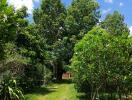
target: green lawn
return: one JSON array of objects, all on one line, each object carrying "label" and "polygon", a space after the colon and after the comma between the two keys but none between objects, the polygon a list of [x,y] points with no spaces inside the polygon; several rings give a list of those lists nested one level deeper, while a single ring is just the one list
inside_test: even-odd
[{"label": "green lawn", "polygon": [[26,97],[27,100],[78,100],[77,95],[77,93],[74,87],[74,84],[72,83],[59,83],[57,84],[53,84],[47,87],[48,88],[42,88],[44,87],[34,90],[36,91],[30,94],[27,94]]}]

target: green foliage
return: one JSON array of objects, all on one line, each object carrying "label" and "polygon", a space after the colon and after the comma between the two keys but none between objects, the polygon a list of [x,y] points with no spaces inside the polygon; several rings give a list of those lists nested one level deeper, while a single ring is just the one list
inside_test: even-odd
[{"label": "green foliage", "polygon": [[131,38],[127,38],[112,36],[110,35],[104,30],[99,27],[95,27],[94,29],[89,32],[84,37],[81,41],[77,43],[74,49],[75,52],[73,57],[72,60],[72,66],[71,64],[74,74],[74,80],[79,91],[83,91],[87,93],[90,93],[91,97],[91,100],[95,100],[92,98],[98,97],[99,94],[97,94],[101,92],[103,93],[107,92],[114,93],[112,92],[121,93],[126,93],[130,92],[130,90],[126,82],[127,82],[127,77],[128,79],[130,74],[131,76],[132,68],[132,63],[130,59],[132,58],[131,52],[132,48],[132,43]]},{"label": "green foliage", "polygon": [[[46,80],[44,76],[45,75],[44,72],[44,64],[46,63],[44,63],[46,51],[45,53],[45,40],[35,33],[33,28],[35,28],[35,26],[29,26],[25,28],[25,32],[22,33],[17,36],[16,44],[18,48],[17,51],[18,53],[24,57],[24,58],[29,59],[29,62],[25,65],[23,74],[20,78],[20,86],[26,91],[33,90],[31,89],[37,86],[41,86],[44,82],[42,81]],[[30,32],[32,33],[29,33]]]},{"label": "green foliage", "polygon": [[95,1],[97,0],[73,0],[72,4],[69,7],[67,11],[68,13],[65,21],[65,25],[68,32],[68,35],[74,35],[78,37],[79,38],[80,38],[84,35],[83,34],[87,33],[87,31],[91,30],[94,25],[96,25],[100,17],[99,10],[98,12],[99,4]]},{"label": "green foliage", "polygon": [[40,9],[35,9],[33,15],[34,20],[35,22],[38,26],[39,32],[41,35],[42,37],[43,35],[44,39],[45,37],[48,44],[52,44],[58,40],[58,39],[62,38],[62,35],[64,31],[64,21],[66,14],[66,10],[64,6],[63,5],[60,0],[42,0],[42,3]]},{"label": "green foliage", "polygon": [[[21,94],[16,86],[17,85],[23,88],[25,91],[30,90],[37,86],[37,87],[48,83],[52,78],[56,78],[57,80],[61,80],[63,72],[70,70],[69,65],[71,58],[73,55],[71,68],[72,68],[74,75],[74,80],[79,91],[90,92],[91,99],[98,97],[99,99],[98,93],[108,93],[129,94],[132,89],[131,82],[132,84],[132,37],[128,37],[129,30],[124,22],[124,17],[118,12],[114,12],[113,14],[109,14],[104,21],[100,24],[103,29],[96,27],[92,30],[91,30],[98,22],[100,17],[100,13],[98,9],[100,5],[94,0],[73,0],[72,4],[66,9],[64,5],[61,2],[61,0],[42,0],[40,8],[34,9],[33,15],[34,23],[30,24],[26,18],[28,16],[26,7],[22,7],[21,9],[15,10],[14,7],[7,4],[7,0],[1,0],[0,3],[0,80],[4,83],[1,90],[1,97],[12,99],[21,99],[18,98]],[[3,76],[8,74],[10,75],[18,81],[16,84],[13,79],[8,79],[5,81]]]},{"label": "green foliage", "polygon": [[[22,7],[22,8],[18,10],[13,10],[15,9],[11,6],[9,6],[6,4],[0,3],[1,8],[0,11],[0,51],[1,49],[0,56],[1,61],[0,64],[0,74],[2,75],[8,71],[14,77],[19,81],[27,83],[23,85],[25,85],[26,88],[29,85],[26,79],[28,79],[31,77],[33,80],[30,85],[32,86],[41,86],[39,85],[43,83],[41,82],[39,84],[38,80],[40,81],[42,81],[44,73],[42,71],[42,67],[43,69],[42,63],[44,66],[44,54],[45,56],[44,48],[45,46],[44,39],[40,37],[42,36],[37,35],[36,31],[33,30],[35,30],[35,26],[34,25],[30,26],[28,26],[28,22],[27,19],[25,19],[28,15],[26,11],[27,11],[27,8],[26,7]],[[33,83],[34,82],[38,82],[38,84],[32,85]],[[26,78],[24,79],[23,80],[24,75],[27,75]],[[19,86],[24,83],[18,83]],[[41,66],[37,65],[41,62]],[[29,70],[29,72],[28,74],[25,72]],[[32,74],[28,76],[29,73],[33,73],[34,74]],[[34,80],[37,79],[36,81]],[[26,81],[21,81],[24,80]]]},{"label": "green foliage", "polygon": [[100,17],[99,10],[98,11],[99,5],[96,1],[97,0],[73,0],[72,4],[68,7],[67,11],[67,15],[65,21],[65,29],[66,27],[65,37],[67,37],[67,40],[65,44],[66,52],[64,57],[65,59],[65,61],[68,65],[70,62],[68,61],[72,58],[73,54],[73,51],[74,53],[73,49],[75,45],[84,35],[85,34],[92,29],[92,27],[96,25],[97,24]]},{"label": "green foliage", "polygon": [[23,95],[21,90],[17,87],[16,80],[14,80],[10,78],[5,78],[2,84],[1,83],[0,92],[0,99],[3,100],[24,100],[24,95]]},{"label": "green foliage", "polygon": [[25,67],[23,75],[22,74],[19,80],[19,86],[23,88],[22,89],[26,92],[32,91],[33,88],[40,86],[43,84],[43,79],[44,81],[43,76],[44,78],[43,74],[44,76],[42,66],[37,66],[29,65]]},{"label": "green foliage", "polygon": [[129,33],[129,30],[127,26],[124,22],[124,16],[119,13],[119,12],[116,11],[112,14],[108,14],[105,19],[105,20],[101,22],[101,24],[102,28],[106,29],[110,34],[119,36],[123,36],[127,37]]},{"label": "green foliage", "polygon": [[[13,23],[15,23],[15,19],[14,14],[15,16],[13,9],[14,11],[13,7],[9,6],[6,5],[6,0],[2,0],[0,3],[0,52],[1,50],[0,55],[0,56],[1,61],[4,57],[5,52],[4,51],[4,47],[5,43],[10,42],[8,41],[13,41],[13,40],[15,37],[15,30],[17,26],[15,26],[17,25]],[[13,34],[8,34],[11,33]]]},{"label": "green foliage", "polygon": [[51,55],[50,62],[52,62],[52,64],[51,64],[54,74],[57,73],[59,74],[53,76],[59,76],[60,78],[63,72],[63,67],[65,64],[69,64],[69,59],[71,59],[73,52],[73,48],[76,42],[76,40],[80,39],[83,35],[85,33],[91,29],[97,23],[100,16],[99,13],[99,11],[97,10],[99,6],[97,2],[93,0],[89,0],[73,1],[72,5],[67,9],[64,6],[61,2],[60,0],[55,0],[57,1],[51,0],[43,0],[41,4],[40,8],[34,10],[33,15],[34,21],[37,26],[38,32],[42,37],[46,39],[46,43],[47,43],[49,47],[48,50],[52,56]]},{"label": "green foliage", "polygon": [[64,22],[66,15],[66,10],[64,6],[61,2],[61,0],[43,0],[39,9],[35,9],[33,15],[34,21],[37,27],[39,35],[44,39],[45,39],[47,44],[47,48],[48,58],[46,58],[48,63],[47,62],[48,66],[52,66],[49,68],[54,72],[54,76],[55,76],[57,80],[59,75],[59,79],[61,78],[63,71],[63,59],[61,59],[65,52],[64,53],[65,47],[65,45],[63,44],[65,41],[65,39],[63,43],[63,38],[65,31],[65,26]]}]

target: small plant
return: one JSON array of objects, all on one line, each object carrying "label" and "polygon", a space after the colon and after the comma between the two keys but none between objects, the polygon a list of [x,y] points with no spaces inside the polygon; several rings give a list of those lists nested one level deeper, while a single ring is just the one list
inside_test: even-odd
[{"label": "small plant", "polygon": [[24,100],[24,95],[23,95],[21,90],[17,87],[16,80],[7,78],[5,79],[4,80],[1,84],[0,87],[0,100]]}]

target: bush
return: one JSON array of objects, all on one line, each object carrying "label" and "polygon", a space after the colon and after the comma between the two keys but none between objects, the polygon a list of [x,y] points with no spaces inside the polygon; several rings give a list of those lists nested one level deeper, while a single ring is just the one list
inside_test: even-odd
[{"label": "bush", "polygon": [[34,66],[32,65],[25,66],[24,71],[22,75],[17,77],[19,81],[19,86],[22,87],[22,88],[25,92],[32,91],[33,88],[38,87],[39,87],[44,84],[48,83],[48,82],[51,78],[51,74],[52,74],[50,70],[43,65],[39,64],[35,65]]},{"label": "bush", "polygon": [[0,90],[0,100],[24,100],[24,95],[23,95],[21,90],[17,87],[16,80],[12,79],[8,77],[9,78],[5,78],[1,85]]},{"label": "bush", "polygon": [[[127,80],[132,71],[132,60],[131,62],[132,56],[131,58],[132,50],[132,39],[130,38],[124,38],[120,36],[117,37],[115,36],[110,35],[104,30],[99,27],[95,27],[95,28],[86,34],[82,40],[75,45],[74,51],[74,55],[72,59],[72,63],[71,65],[73,70],[74,76],[74,80],[80,92],[81,91],[87,92],[91,93],[91,98],[92,100],[96,97],[98,97],[100,93],[106,92],[111,93],[115,93],[113,92],[119,93],[119,95],[123,93],[126,93],[125,90],[130,91],[128,88],[130,85],[125,85]],[[130,84],[132,82],[131,80]]]}]

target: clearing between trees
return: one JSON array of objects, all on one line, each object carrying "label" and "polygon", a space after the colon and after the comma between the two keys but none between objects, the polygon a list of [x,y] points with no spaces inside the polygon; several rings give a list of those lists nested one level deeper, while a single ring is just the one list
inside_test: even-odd
[{"label": "clearing between trees", "polygon": [[26,95],[26,99],[29,100],[78,100],[77,95],[77,93],[74,87],[74,84],[69,82],[65,82],[61,83],[57,83],[48,85],[46,88],[44,87],[36,89],[34,92]]}]

